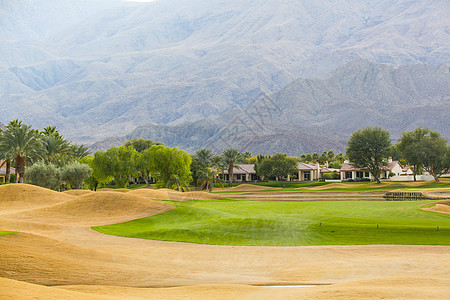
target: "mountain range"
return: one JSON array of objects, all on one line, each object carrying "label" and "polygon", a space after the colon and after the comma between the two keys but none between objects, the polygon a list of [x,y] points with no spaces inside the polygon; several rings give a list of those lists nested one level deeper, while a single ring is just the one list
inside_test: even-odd
[{"label": "mountain range", "polygon": [[140,126],[127,135],[120,138],[106,140],[92,145],[93,150],[105,149],[113,145],[119,145],[134,137],[151,139],[192,151],[202,147],[206,147],[220,151],[229,147],[235,147],[243,151],[272,154],[276,152],[282,152],[292,155],[326,151],[330,149],[341,152],[345,150],[346,142],[353,131],[366,126],[380,126],[390,132],[394,141],[405,131],[412,130],[418,127],[428,127],[439,132],[446,138],[450,138],[450,66],[445,65],[437,67],[418,65],[401,66],[396,68],[383,64],[376,64],[361,60],[349,63],[332,72],[327,79],[298,79],[279,92],[268,95],[261,95],[261,98],[242,110],[232,110],[214,121],[208,119],[174,125],[157,125],[149,124]]},{"label": "mountain range", "polygon": [[[137,3],[114,0],[0,0],[0,119],[4,124],[15,117],[40,128],[53,124],[68,138],[77,143],[94,143],[108,138],[112,145],[132,136],[151,138],[192,151],[202,146],[210,146],[219,150],[228,144],[260,153],[287,152],[292,154],[345,148],[345,141],[354,129],[370,125],[378,125],[391,130],[393,137],[416,126],[428,126],[448,137],[449,88],[448,63],[450,59],[449,19],[450,3],[445,0],[415,1],[364,1],[348,0],[286,1],[158,0],[148,3]],[[270,104],[274,107],[268,117],[258,121],[247,112]],[[107,147],[108,142],[93,144],[92,149]]]}]

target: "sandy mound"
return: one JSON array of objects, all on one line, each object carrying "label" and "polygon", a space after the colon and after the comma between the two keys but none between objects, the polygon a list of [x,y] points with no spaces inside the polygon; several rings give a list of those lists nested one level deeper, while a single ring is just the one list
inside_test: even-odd
[{"label": "sandy mound", "polygon": [[448,287],[450,280],[440,278],[398,277],[385,277],[324,286],[308,287],[292,287],[286,288],[242,285],[232,284],[210,285],[198,285],[168,288],[134,288],[114,286],[101,286],[95,285],[47,287],[0,278],[0,298],[5,299],[23,299],[32,296],[33,299],[78,299],[116,299],[252,299],[327,299],[422,299],[448,299]]},{"label": "sandy mound", "polygon": [[90,193],[62,203],[20,213],[5,215],[6,218],[12,218],[22,220],[26,220],[43,223],[56,224],[90,225],[91,226],[116,223],[157,214],[173,209],[173,205],[157,202],[127,193],[107,192],[99,192],[95,193]]},{"label": "sandy mound", "polygon": [[133,260],[117,255],[112,248],[110,251],[101,251],[91,248],[72,244],[37,235],[21,233],[0,237],[0,277],[46,285],[89,284],[107,284],[113,282],[123,282],[129,277],[128,284],[133,283],[133,276],[148,278],[151,272],[135,263],[131,269],[129,263],[133,263]]},{"label": "sandy mound", "polygon": [[81,196],[92,193],[96,193],[94,191],[88,190],[80,190],[77,189],[73,190],[67,190],[61,193],[63,193],[68,195],[77,196]]},{"label": "sandy mound", "polygon": [[91,300],[95,300],[118,299],[110,297],[65,290],[61,289],[52,287],[48,287],[40,285],[32,284],[14,280],[4,278],[0,278],[0,299],[35,299],[58,300],[62,299],[73,300],[78,300],[82,299]]},{"label": "sandy mound", "polygon": [[124,188],[120,188],[116,189],[110,188],[102,188],[97,190],[98,191],[105,191],[120,192],[128,192],[131,190]]},{"label": "sandy mound", "polygon": [[74,197],[68,194],[61,193],[33,185],[23,184],[8,184],[0,186],[0,214],[15,212],[38,208],[63,202],[69,200],[74,199]]},{"label": "sandy mound", "polygon": [[348,188],[349,186],[348,184],[340,183],[332,183],[325,185],[321,186],[309,187],[304,187],[296,188],[296,190],[322,190],[333,189],[337,189]]},{"label": "sandy mound", "polygon": [[150,199],[157,200],[185,201],[192,200],[214,200],[222,198],[220,196],[201,191],[181,192],[169,189],[157,189],[155,190],[151,189],[147,189],[138,189],[130,191],[126,194],[134,195]]}]

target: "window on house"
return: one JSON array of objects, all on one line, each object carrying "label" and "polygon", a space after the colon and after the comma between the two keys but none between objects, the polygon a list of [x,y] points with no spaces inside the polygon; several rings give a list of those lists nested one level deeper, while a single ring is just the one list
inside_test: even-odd
[{"label": "window on house", "polygon": [[306,181],[310,181],[311,179],[311,172],[309,171],[304,171],[304,180]]}]

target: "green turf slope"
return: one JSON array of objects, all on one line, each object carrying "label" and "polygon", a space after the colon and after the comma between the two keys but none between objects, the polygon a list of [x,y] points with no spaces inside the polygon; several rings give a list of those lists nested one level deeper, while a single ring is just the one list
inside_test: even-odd
[{"label": "green turf slope", "polygon": [[148,239],[222,245],[261,245],[270,246],[319,245],[389,244],[450,245],[450,215],[420,210],[420,207],[428,201],[395,202],[385,201],[335,201],[313,202],[271,202],[216,200],[214,201],[195,201],[176,203],[177,209],[158,215],[113,225],[93,227],[97,231],[107,234]]},{"label": "green turf slope", "polygon": [[5,235],[14,234],[18,232],[8,231],[0,231],[0,236]]}]

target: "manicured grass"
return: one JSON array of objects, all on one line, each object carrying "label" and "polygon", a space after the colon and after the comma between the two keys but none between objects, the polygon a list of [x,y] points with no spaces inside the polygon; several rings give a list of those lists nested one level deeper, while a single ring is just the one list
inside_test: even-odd
[{"label": "manicured grass", "polygon": [[0,231],[0,236],[5,235],[14,234],[18,232],[10,231]]},{"label": "manicured grass", "polygon": [[158,215],[124,223],[105,226],[93,227],[97,231],[108,234],[149,239],[223,245],[264,245],[269,246],[322,245],[387,244],[450,245],[450,215],[424,211],[419,208],[428,201],[409,201],[401,202],[379,201],[334,201],[312,202],[269,202],[224,200],[204,201],[173,202],[178,207],[171,211]]}]

